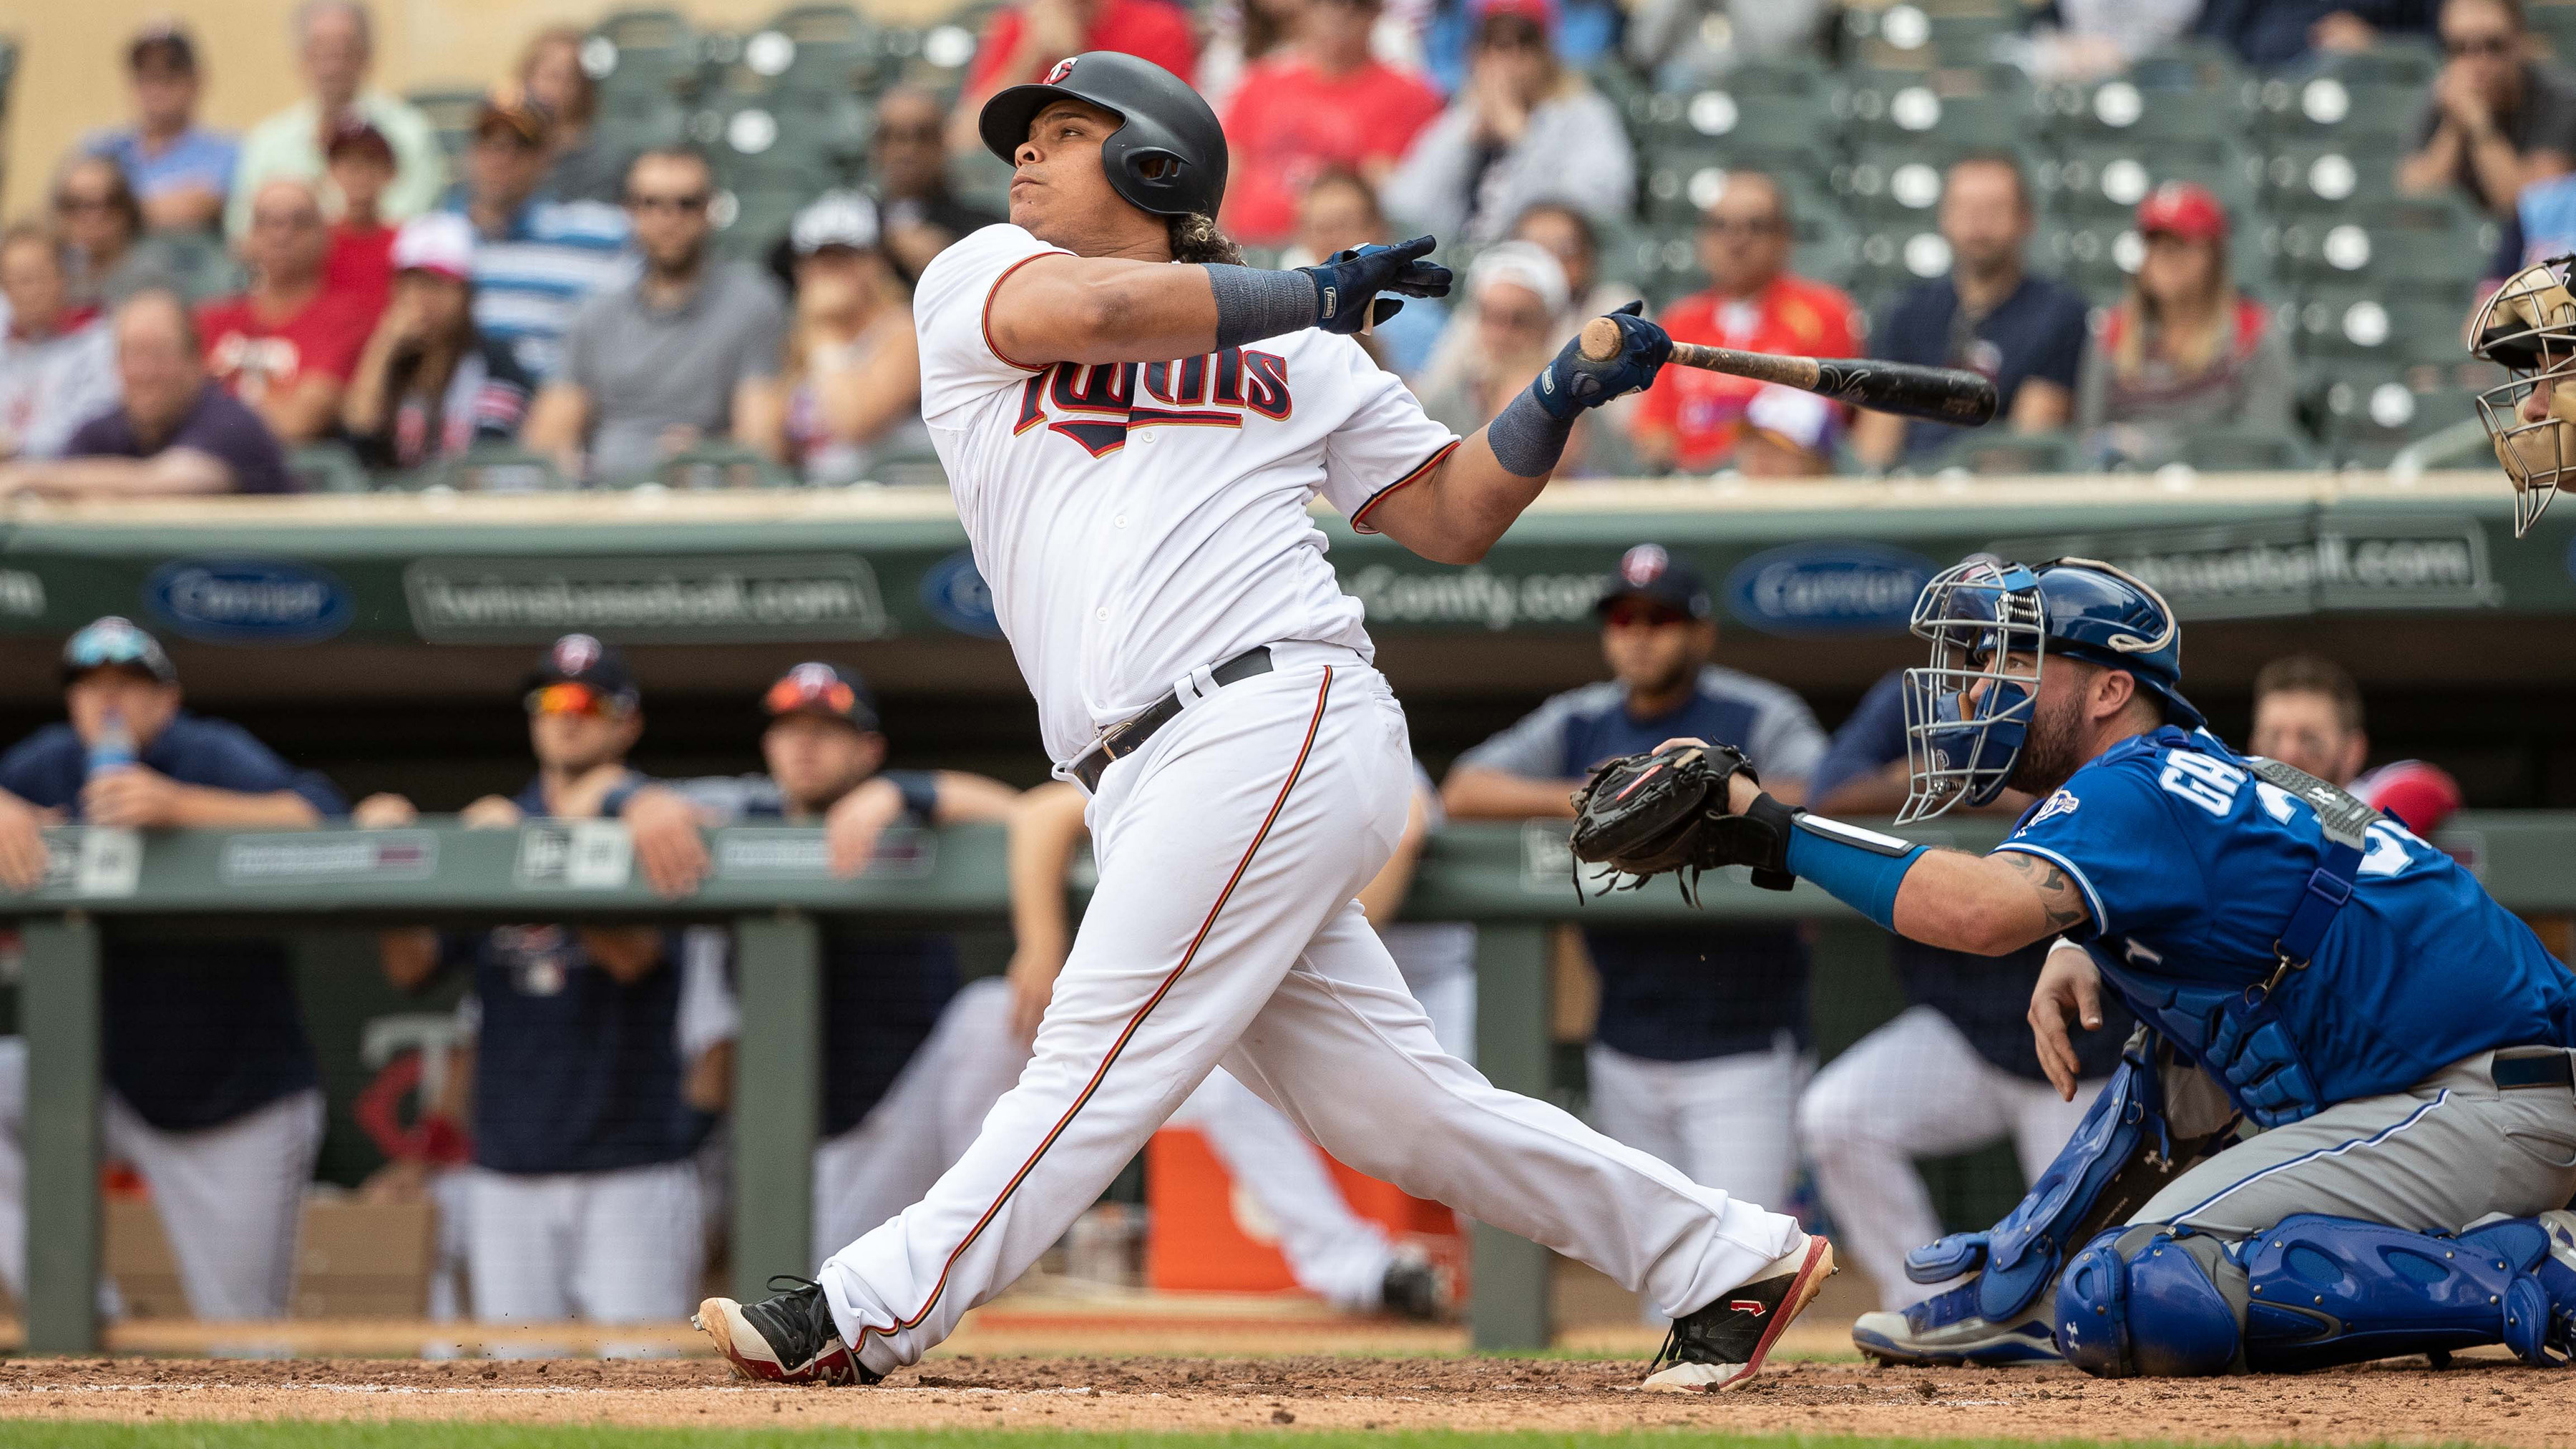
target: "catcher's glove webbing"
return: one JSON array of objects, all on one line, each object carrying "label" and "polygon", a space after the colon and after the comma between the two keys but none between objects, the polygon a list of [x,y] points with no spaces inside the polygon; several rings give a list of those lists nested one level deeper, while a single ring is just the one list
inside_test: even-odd
[{"label": "catcher's glove webbing", "polygon": [[[1795,883],[1780,861],[1786,822],[1754,821],[1728,813],[1728,783],[1739,771],[1758,785],[1758,779],[1742,752],[1726,745],[1690,745],[1614,759],[1601,766],[1573,798],[1576,820],[1569,843],[1576,861],[1606,864],[1637,879],[1625,889],[1642,887],[1647,877],[1674,871],[1684,900],[1697,905],[1697,879],[1704,870],[1727,864],[1752,864],[1755,884],[1784,891]],[[1578,897],[1582,891],[1579,863],[1575,869]]]}]

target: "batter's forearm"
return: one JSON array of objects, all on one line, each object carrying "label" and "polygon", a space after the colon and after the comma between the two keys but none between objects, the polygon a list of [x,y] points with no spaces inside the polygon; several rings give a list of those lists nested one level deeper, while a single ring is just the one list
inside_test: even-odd
[{"label": "batter's forearm", "polygon": [[1497,457],[1489,436],[1491,425],[1463,442],[1430,476],[1385,498],[1368,514],[1371,526],[1433,562],[1462,565],[1477,563],[1546,486],[1547,476],[1518,476]]}]

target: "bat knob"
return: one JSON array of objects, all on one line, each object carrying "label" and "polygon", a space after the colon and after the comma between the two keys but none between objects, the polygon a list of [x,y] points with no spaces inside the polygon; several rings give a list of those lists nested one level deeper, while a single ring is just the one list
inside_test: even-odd
[{"label": "bat knob", "polygon": [[1589,361],[1604,362],[1617,357],[1623,349],[1621,330],[1616,322],[1607,317],[1597,317],[1585,325],[1580,334],[1579,343],[1582,356]]}]

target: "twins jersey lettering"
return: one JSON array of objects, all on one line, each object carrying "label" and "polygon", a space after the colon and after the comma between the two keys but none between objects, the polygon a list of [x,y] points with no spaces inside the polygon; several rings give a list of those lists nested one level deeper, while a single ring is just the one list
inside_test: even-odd
[{"label": "twins jersey lettering", "polygon": [[1000,622],[1039,704],[1045,748],[1059,762],[1076,756],[1100,730],[1144,708],[1190,672],[1268,643],[1314,640],[1372,654],[1358,601],[1342,594],[1307,506],[1319,495],[1364,529],[1368,507],[1441,461],[1459,442],[1351,339],[1311,330],[1205,356],[1160,363],[1022,365],[994,349],[990,324],[996,290],[1019,265],[1060,252],[1013,225],[990,225],[940,254],[924,272],[916,296],[925,416]]}]

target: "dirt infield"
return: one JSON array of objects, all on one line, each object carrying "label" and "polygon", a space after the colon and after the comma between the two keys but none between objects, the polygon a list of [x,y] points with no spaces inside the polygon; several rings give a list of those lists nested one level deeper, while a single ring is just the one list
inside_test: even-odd
[{"label": "dirt infield", "polygon": [[936,1357],[871,1389],[792,1390],[736,1385],[709,1359],[637,1362],[304,1360],[229,1362],[136,1359],[20,1360],[0,1363],[0,1420],[440,1419],[643,1426],[807,1426],[1207,1430],[1257,1427],[1597,1431],[1656,1428],[1885,1436],[2340,1443],[2482,1443],[2576,1449],[2576,1375],[2468,1359],[2442,1371],[2396,1364],[2298,1377],[2186,1382],[2098,1382],[2069,1371],[1874,1370],[1850,1364],[1781,1364],[1739,1394],[1642,1395],[1639,1362],[1298,1356],[1259,1359],[939,1356]]}]

